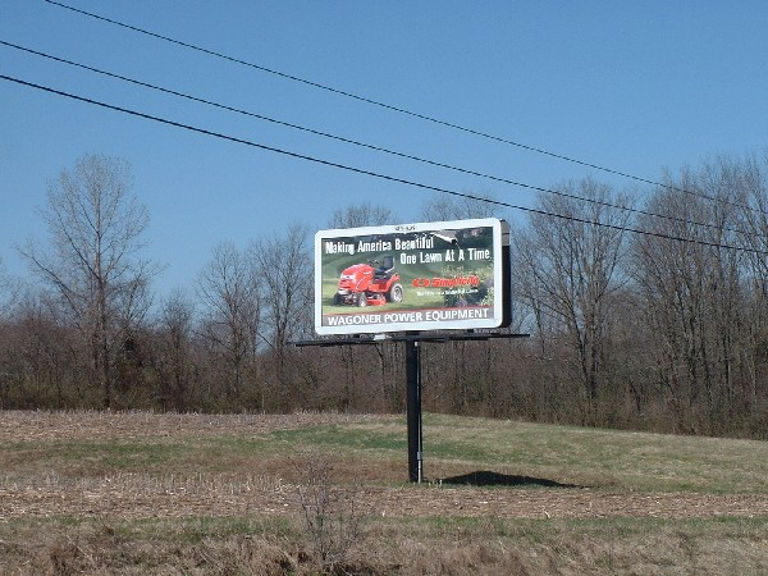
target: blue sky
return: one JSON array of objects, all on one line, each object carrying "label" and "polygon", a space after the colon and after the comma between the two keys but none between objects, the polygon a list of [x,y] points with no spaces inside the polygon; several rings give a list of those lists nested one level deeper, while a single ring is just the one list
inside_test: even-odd
[{"label": "blue sky", "polygon": [[[157,0],[60,0],[70,6],[277,71],[516,142],[652,180],[717,155],[762,154],[768,147],[768,3],[761,1],[545,1],[436,2],[286,1],[276,2]],[[365,202],[389,207],[401,223],[415,221],[433,193],[178,129],[0,80],[0,258],[8,274],[22,277],[28,272],[13,248],[31,237],[45,242],[45,228],[36,210],[44,205],[48,182],[86,153],[123,157],[133,167],[135,194],[152,216],[145,255],[166,268],[154,285],[161,296],[176,287],[191,289],[213,246],[225,240],[244,248],[251,240],[281,234],[292,224],[306,224],[311,230],[326,228],[334,211]],[[539,187],[589,176],[632,190],[637,183],[555,158],[452,130],[108,24],[41,0],[4,0],[0,6],[0,40],[239,109],[408,154]],[[533,191],[385,155],[138,87],[0,45],[0,74],[295,153],[465,193],[489,193],[510,204],[532,205]],[[525,215],[511,210],[498,214],[518,223]]]}]

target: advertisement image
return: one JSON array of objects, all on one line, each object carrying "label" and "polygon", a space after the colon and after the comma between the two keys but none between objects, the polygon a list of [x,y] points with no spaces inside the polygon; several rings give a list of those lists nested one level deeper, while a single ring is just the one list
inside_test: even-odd
[{"label": "advertisement image", "polygon": [[493,328],[505,325],[505,306],[507,226],[502,220],[488,218],[456,221],[318,231],[315,237],[315,330],[322,335],[458,329]]}]

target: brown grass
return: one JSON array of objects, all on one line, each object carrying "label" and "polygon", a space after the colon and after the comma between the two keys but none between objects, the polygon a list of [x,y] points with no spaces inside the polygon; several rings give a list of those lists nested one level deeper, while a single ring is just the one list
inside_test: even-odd
[{"label": "brown grass", "polygon": [[[363,446],[341,450],[330,446],[306,446],[289,436],[274,436],[275,431],[331,430],[351,438],[361,429],[380,437],[405,435],[402,417],[303,413],[283,416],[122,413],[0,412],[0,574],[315,574],[319,573],[360,574],[759,574],[768,572],[768,495],[763,491],[636,491],[624,477],[585,487],[562,487],[576,479],[592,478],[586,471],[569,472],[574,463],[554,468],[555,451],[540,452],[541,468],[525,468],[526,475],[547,469],[561,484],[478,487],[435,483],[419,486],[407,484],[406,455],[397,447],[372,450]],[[443,439],[468,443],[463,456],[435,458],[427,464],[446,478],[477,470],[485,455],[473,456],[473,443],[503,442],[493,422],[462,420],[466,434],[457,434],[454,420],[434,422],[433,432],[444,425]],[[325,562],[317,543],[334,542],[335,532],[318,533],[316,521],[340,534],[350,526],[343,548],[333,550],[333,562]],[[310,488],[354,507],[317,509],[305,506]],[[636,446],[649,441],[620,436],[614,441]],[[91,449],[72,458],[67,449],[83,445]],[[140,449],[159,450],[157,459],[151,459]],[[504,479],[519,479],[505,470]],[[626,478],[641,478],[628,471]]]}]

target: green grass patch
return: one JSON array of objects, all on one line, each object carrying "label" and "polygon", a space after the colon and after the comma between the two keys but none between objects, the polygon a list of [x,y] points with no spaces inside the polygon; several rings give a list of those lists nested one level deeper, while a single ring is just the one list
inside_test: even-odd
[{"label": "green grass patch", "polygon": [[428,414],[424,421],[424,451],[428,467],[436,467],[441,475],[449,474],[449,464],[456,463],[465,468],[476,466],[506,474],[526,475],[597,488],[658,492],[691,491],[714,493],[768,493],[768,442],[674,436],[490,420]]},{"label": "green grass patch", "polygon": [[283,443],[288,446],[299,446],[339,450],[343,453],[350,454],[357,451],[398,451],[407,450],[407,440],[400,429],[385,431],[377,427],[371,429],[359,426],[351,426],[329,425],[295,430],[277,431],[270,434],[270,440]]}]

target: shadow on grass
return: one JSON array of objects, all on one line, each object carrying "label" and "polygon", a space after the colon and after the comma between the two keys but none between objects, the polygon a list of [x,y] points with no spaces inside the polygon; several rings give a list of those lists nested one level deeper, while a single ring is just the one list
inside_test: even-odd
[{"label": "shadow on grass", "polygon": [[490,471],[476,471],[465,474],[442,479],[442,484],[483,486],[534,486],[552,488],[582,488],[582,486],[571,484],[567,484],[548,479],[527,476],[502,474]]}]

